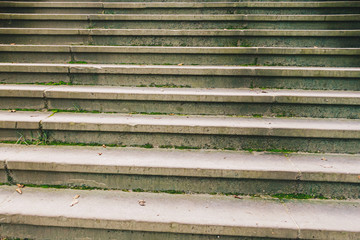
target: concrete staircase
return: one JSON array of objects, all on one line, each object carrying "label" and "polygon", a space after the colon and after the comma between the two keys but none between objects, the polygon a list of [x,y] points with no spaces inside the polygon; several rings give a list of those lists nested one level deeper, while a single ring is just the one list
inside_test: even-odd
[{"label": "concrete staircase", "polygon": [[0,1],[0,171],[0,238],[53,239],[328,239],[360,239],[360,1],[211,1],[143,1],[40,0],[36,1]]}]

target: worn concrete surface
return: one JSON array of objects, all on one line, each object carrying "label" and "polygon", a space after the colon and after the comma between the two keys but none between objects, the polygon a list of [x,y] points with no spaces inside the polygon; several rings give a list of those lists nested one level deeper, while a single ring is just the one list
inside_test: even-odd
[{"label": "worn concrete surface", "polygon": [[8,169],[15,170],[28,170],[103,173],[163,175],[190,176],[199,177],[256,178],[287,180],[325,181],[336,182],[359,182],[360,167],[358,163],[360,156],[356,155],[302,154],[273,154],[202,150],[203,151],[187,150],[154,150],[117,148],[87,147],[72,147],[50,146],[46,147],[36,146],[6,145],[0,145],[2,153],[0,160],[6,160]]},{"label": "worn concrete surface", "polygon": [[83,186],[117,189],[142,189],[156,191],[172,190],[188,192],[215,193],[268,194],[287,193],[301,193],[318,196],[356,198],[360,197],[359,179],[360,171],[358,162],[360,157],[356,155],[324,154],[287,154],[253,153],[226,151],[202,150],[162,150],[131,148],[76,147],[46,146],[26,146],[2,144],[0,148],[2,154],[0,161],[4,161],[13,181],[27,184],[50,185]]},{"label": "worn concrete surface", "polygon": [[[85,191],[42,189],[24,188],[22,196],[15,192],[13,187],[1,187],[0,195],[3,201],[0,206],[1,218],[1,223],[28,224],[42,226],[58,226],[65,227],[154,232],[184,233],[235,236],[242,236],[286,238],[303,238],[309,236],[318,236],[318,239],[334,239],[339,236],[355,239],[359,236],[359,229],[357,223],[359,219],[359,202],[354,200],[350,201],[291,201],[283,204],[278,201],[246,198],[242,199],[237,199],[232,196],[186,195],[153,194],[149,193],[130,193],[114,191]],[[80,194],[79,203],[72,207],[70,205],[76,194]],[[138,200],[146,200],[146,206],[140,206]]]}]

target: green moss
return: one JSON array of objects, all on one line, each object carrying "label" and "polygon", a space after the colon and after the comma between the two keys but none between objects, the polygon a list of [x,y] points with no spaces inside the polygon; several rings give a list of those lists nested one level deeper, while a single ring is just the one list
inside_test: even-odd
[{"label": "green moss", "polygon": [[277,198],[281,200],[286,199],[329,199],[321,195],[311,195],[299,193],[294,193],[292,194],[277,194],[271,195],[272,197]]},{"label": "green moss", "polygon": [[152,144],[148,143],[147,144],[141,145],[131,145],[131,147],[137,147],[151,149],[149,148],[154,148]]},{"label": "green moss", "polygon": [[67,63],[72,64],[89,64],[85,61],[70,61]]}]

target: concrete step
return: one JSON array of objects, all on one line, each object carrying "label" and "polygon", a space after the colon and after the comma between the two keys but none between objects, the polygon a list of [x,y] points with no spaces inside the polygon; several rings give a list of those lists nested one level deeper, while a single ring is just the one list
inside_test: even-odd
[{"label": "concrete step", "polygon": [[0,44],[0,62],[27,63],[60,63],[79,62],[99,64],[125,64],[176,65],[180,64],[185,65],[244,65],[297,66],[330,67],[356,67],[360,66],[360,48],[289,48],[273,47],[269,48],[255,47],[166,47],[105,46],[41,45],[20,45]]},{"label": "concrete step", "polygon": [[340,119],[274,118],[262,118],[211,116],[195,116],[141,115],[79,113],[21,112],[0,111],[1,141],[37,141],[96,144],[113,144],[131,146],[152,146],[161,147],[182,146],[186,148],[239,149],[279,149],[289,151],[323,152],[338,153],[360,153],[359,147],[360,141],[360,127],[359,120]]},{"label": "concrete step", "polygon": [[265,116],[280,117],[304,117],[327,118],[339,118],[360,119],[360,92],[340,91],[317,91],[283,90],[239,89],[205,89],[183,88],[178,89],[170,88],[139,88],[80,86],[50,86],[28,85],[0,85],[0,109],[35,109],[40,110],[45,109],[50,110],[112,112],[123,113],[172,114],[220,115],[254,116],[261,117]]},{"label": "concrete step", "polygon": [[[136,0],[63,0],[60,2],[124,2],[133,3],[142,2],[144,1]],[[265,0],[244,0],[240,2],[255,2],[261,1],[266,2],[282,2],[280,1],[289,2],[317,2],[328,1],[326,0],[269,0],[271,1]],[[232,2],[239,2],[238,0],[225,0],[221,1],[217,0],[184,0],[180,1],[170,0],[163,0],[160,2],[185,2],[183,3],[190,2],[194,3],[199,2],[225,2],[223,3]],[[10,2],[59,2],[59,0],[13,0]],[[159,2],[159,0],[150,0],[146,2]],[[357,0],[335,0],[338,1],[359,1]]]},{"label": "concrete step", "polygon": [[70,14],[74,13],[93,14],[280,14],[284,15],[291,14],[360,14],[360,1],[332,1],[328,2],[324,1],[315,2],[311,1],[305,2],[299,2],[295,1],[291,2],[271,2],[257,1],[235,2],[64,2],[32,2],[4,1],[0,4],[1,12],[16,13],[61,13]]},{"label": "concrete step", "polygon": [[[0,193],[2,203],[0,207],[1,223],[1,234],[10,237],[22,237],[38,239],[62,239],[66,238],[112,239],[116,238],[127,239],[219,239],[309,239],[358,239],[360,234],[358,226],[360,204],[358,200],[341,201],[337,200],[286,200],[283,204],[280,200],[246,197],[238,199],[232,196],[190,195],[175,195],[159,193],[138,193],[118,191],[47,189],[25,187],[21,195],[17,193],[14,186],[1,186]],[[70,207],[72,202],[77,203]]]},{"label": "concrete step", "polygon": [[23,184],[42,185],[112,189],[140,189],[144,191],[160,191],[208,193],[256,194],[302,194],[315,197],[332,198],[360,198],[360,155],[328,154],[293,154],[253,152],[222,151],[216,150],[182,150],[103,147],[65,146],[35,146],[0,144],[1,155],[0,159],[2,175],[1,182],[10,184],[19,183]]},{"label": "concrete step", "polygon": [[38,44],[61,45],[66,44],[79,45],[108,45],[112,46],[116,45],[125,46],[178,46],[225,47],[248,47],[252,46],[259,47],[335,47],[355,48],[360,47],[360,30],[270,30],[262,29],[228,30],[210,29],[204,30],[195,29],[189,30],[149,29],[65,29],[43,28],[0,28],[0,41],[4,44]]},{"label": "concrete step", "polygon": [[332,15],[241,15],[237,14],[217,15],[168,15],[138,14],[134,15],[128,14],[113,14],[109,15],[103,14],[14,14],[0,14],[0,27],[21,28],[71,28],[94,29],[102,28],[109,29],[207,29],[302,29],[322,29],[326,30],[347,29],[360,29],[360,14]]},{"label": "concrete step", "polygon": [[99,85],[151,87],[177,87],[214,88],[282,88],[315,89],[349,90],[356,91],[360,91],[360,83],[358,80],[360,76],[360,68],[327,68],[305,67],[270,67],[248,66],[193,66],[129,65],[82,64],[32,64],[24,63],[20,64],[0,63],[0,83],[31,83]]}]

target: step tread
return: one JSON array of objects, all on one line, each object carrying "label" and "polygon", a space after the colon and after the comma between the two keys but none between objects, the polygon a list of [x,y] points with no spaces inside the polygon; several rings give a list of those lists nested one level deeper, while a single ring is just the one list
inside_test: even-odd
[{"label": "step tread", "polygon": [[[284,203],[272,200],[244,198],[240,200],[230,196],[188,195],[179,195],[144,193],[130,193],[119,191],[91,191],[24,188],[22,196],[15,192],[15,187],[7,186],[2,186],[0,192],[2,203],[0,207],[1,223],[27,224],[44,226],[79,227],[85,228],[131,230],[157,232],[171,232],[233,236],[250,236],[284,238],[296,238],[300,236],[304,238],[329,239],[329,236],[339,235],[351,239],[356,239],[360,234],[358,226],[360,204],[357,200],[345,201],[327,201],[313,200],[301,201],[291,200]],[[80,195],[77,205],[70,207],[75,195]],[[145,200],[145,206],[140,206],[139,200]]]},{"label": "step tread", "polygon": [[348,67],[349,68],[339,67],[293,67],[271,66],[188,66],[166,65],[138,65],[94,64],[62,64],[40,63],[0,63],[0,72],[29,72],[64,73],[83,73],[126,74],[146,74],[185,75],[208,75],[235,76],[239,75],[254,76],[275,76],[310,77],[335,77],[356,78],[360,77],[360,68]]},{"label": "step tread", "polygon": [[45,112],[18,112],[0,111],[0,128],[13,129],[36,129],[41,127],[44,130],[88,131],[109,132],[141,132],[154,133],[199,134],[241,135],[262,136],[297,137],[333,138],[360,139],[360,127],[359,120],[341,119],[323,119],[291,118],[260,118],[238,117],[212,116],[178,116],[160,115],[162,116],[124,114],[65,113],[61,112],[52,114]]},{"label": "step tread", "polygon": [[306,15],[282,15],[260,14],[237,14],[217,15],[201,14],[197,15],[179,14],[137,14],[95,14],[38,14],[16,13],[0,13],[0,19],[9,20],[64,20],[62,21],[71,20],[80,20],[84,21],[93,20],[103,20],[107,21],[116,20],[124,20],[131,21],[129,20],[154,21],[163,21],[167,20],[172,21],[326,21],[360,21],[360,14],[340,14]]},{"label": "step tread", "polygon": [[40,98],[49,99],[70,99],[115,100],[163,101],[202,102],[237,102],[260,103],[285,103],[308,104],[323,104],[327,105],[331,104],[340,105],[360,105],[360,91],[331,91],[309,90],[294,90],[272,89],[263,90],[259,89],[215,89],[193,88],[178,88],[130,87],[86,86],[54,86],[32,85],[15,85],[7,84],[5,85],[0,85],[0,97]]},{"label": "step tread", "polygon": [[178,30],[166,29],[87,29],[65,28],[58,29],[52,28],[0,28],[0,34],[12,34],[17,35],[21,34],[52,35],[96,35],[119,36],[177,36],[241,36],[285,36],[289,37],[293,36],[330,37],[360,37],[360,30],[290,30],[254,29],[233,30],[205,29],[207,30],[199,29],[182,29]]},{"label": "step tread", "polygon": [[331,8],[344,7],[356,7],[360,6],[360,1],[343,1],[297,2],[263,2],[265,1],[257,2],[30,2],[8,1],[0,2],[0,7],[29,7],[36,8],[34,7],[43,8],[98,8],[102,9],[123,8],[196,8],[238,8],[242,7],[265,8],[277,8],[281,7],[290,8],[322,8],[327,7]]},{"label": "step tread", "polygon": [[94,46],[72,45],[27,45],[19,44],[15,45],[7,44],[0,44],[0,52],[25,52],[29,51],[36,52],[73,52],[75,53],[80,52],[103,53],[167,53],[171,54],[175,53],[194,54],[267,54],[290,55],[294,54],[305,55],[360,55],[360,48],[329,48],[289,47],[167,47],[145,46]]},{"label": "step tread", "polygon": [[171,176],[196,177],[225,178],[262,179],[339,182],[360,183],[360,155],[332,154],[308,154],[282,153],[244,152],[209,150],[178,150],[156,149],[98,147],[56,146],[32,146],[0,144],[1,155],[0,159],[9,171],[23,170],[30,171],[73,172],[111,174],[125,174]]}]

